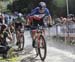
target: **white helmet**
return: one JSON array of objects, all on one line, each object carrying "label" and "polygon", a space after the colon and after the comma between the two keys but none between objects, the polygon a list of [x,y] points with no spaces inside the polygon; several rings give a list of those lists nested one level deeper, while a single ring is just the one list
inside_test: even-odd
[{"label": "white helmet", "polygon": [[23,16],[22,13],[19,13],[18,16],[21,17]]},{"label": "white helmet", "polygon": [[40,8],[46,8],[46,3],[44,2],[40,2],[39,5]]}]

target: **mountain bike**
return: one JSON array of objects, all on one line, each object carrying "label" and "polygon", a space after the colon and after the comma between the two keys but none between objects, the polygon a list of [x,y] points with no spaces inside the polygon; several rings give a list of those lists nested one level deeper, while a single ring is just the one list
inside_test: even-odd
[{"label": "mountain bike", "polygon": [[[34,33],[35,33],[35,48],[36,54],[38,57],[38,54],[42,61],[44,61],[45,60],[47,52],[46,42],[43,34],[45,34],[45,32],[43,28],[43,27],[38,25],[38,28],[34,30],[31,31]],[[33,34],[32,33],[32,35],[33,35]]]},{"label": "mountain bike", "polygon": [[16,45],[18,46],[18,50],[20,50],[20,51],[24,49],[24,30],[20,29],[21,30],[17,30],[16,33],[16,37],[17,41]]}]

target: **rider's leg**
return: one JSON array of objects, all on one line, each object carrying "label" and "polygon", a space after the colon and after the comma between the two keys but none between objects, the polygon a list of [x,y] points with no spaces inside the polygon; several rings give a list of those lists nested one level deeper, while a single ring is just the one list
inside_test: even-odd
[{"label": "rider's leg", "polygon": [[[31,32],[32,40],[32,44],[33,48],[35,44],[35,38],[34,40],[35,31],[34,33],[33,28],[31,28]],[[30,16],[28,17],[27,18],[27,25],[31,26],[32,24],[33,18],[34,17]]]},{"label": "rider's leg", "polygon": [[32,45],[35,49],[35,41],[37,36],[37,32],[36,27],[37,29],[38,21],[35,19],[33,19],[32,26],[33,24],[32,30],[33,28],[32,33],[32,37],[33,43],[32,41]]},{"label": "rider's leg", "polygon": [[36,35],[35,37],[36,33],[36,30],[32,30],[31,34],[32,36],[32,46],[35,47],[35,39]]},{"label": "rider's leg", "polygon": [[19,39],[19,35],[20,33],[18,29],[16,32],[16,36],[17,40],[16,45],[19,45],[20,44]]},{"label": "rider's leg", "polygon": [[28,16],[28,21],[29,25],[30,25],[34,26],[32,28],[33,31],[31,33],[33,42],[32,40],[32,46],[35,47],[35,38],[37,37],[37,33],[35,29],[36,29],[40,21],[41,20],[36,19],[34,16],[30,16],[29,18]]}]

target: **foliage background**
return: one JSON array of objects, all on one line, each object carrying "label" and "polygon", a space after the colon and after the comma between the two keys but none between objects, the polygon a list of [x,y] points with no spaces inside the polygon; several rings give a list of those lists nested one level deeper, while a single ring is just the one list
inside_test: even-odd
[{"label": "foliage background", "polygon": [[[21,12],[24,14],[29,14],[27,13],[31,12],[31,10],[37,6],[39,5],[37,4],[41,1],[42,1],[46,2],[48,9],[49,7],[50,12],[53,17],[60,16],[66,16],[67,11],[66,10],[66,0],[0,0],[0,8],[2,11],[5,10],[10,10],[12,12],[16,11]],[[68,0],[69,2],[68,1],[69,5],[69,13],[71,13],[75,14],[75,8],[74,3],[75,5],[75,0]],[[2,1],[6,3],[7,2],[10,2],[8,3],[7,4],[6,6],[5,4],[5,8],[1,3]]]}]

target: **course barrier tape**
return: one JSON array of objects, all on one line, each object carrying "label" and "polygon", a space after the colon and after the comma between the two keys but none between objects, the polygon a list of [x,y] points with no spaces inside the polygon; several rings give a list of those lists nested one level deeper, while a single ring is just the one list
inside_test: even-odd
[{"label": "course barrier tape", "polygon": [[[75,24],[70,24],[72,25],[63,25],[61,26],[59,25],[54,28],[57,34],[60,36],[67,36],[68,33],[70,35],[68,36],[75,37]],[[55,28],[56,28],[57,29],[55,29]]]}]

